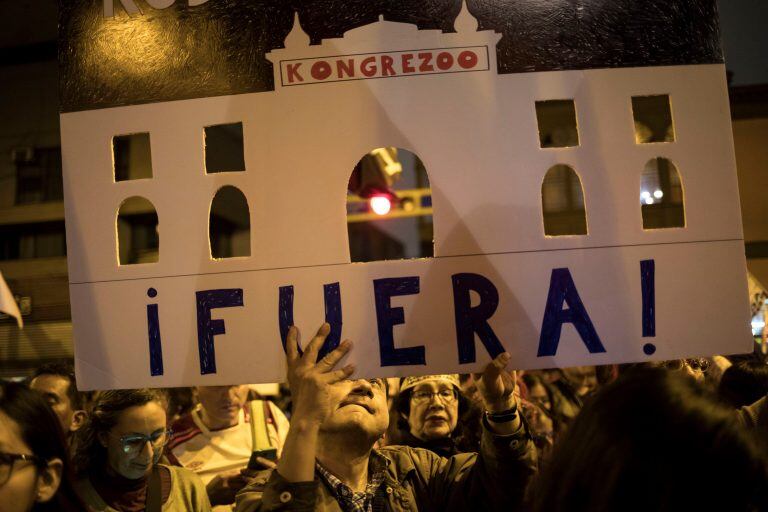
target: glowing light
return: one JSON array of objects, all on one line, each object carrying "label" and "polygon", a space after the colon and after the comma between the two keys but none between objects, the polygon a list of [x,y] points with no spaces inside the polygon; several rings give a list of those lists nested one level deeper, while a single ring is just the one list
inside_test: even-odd
[{"label": "glowing light", "polygon": [[654,204],[654,199],[650,197],[646,197],[648,198],[645,198],[645,203],[646,205],[650,205]]},{"label": "glowing light", "polygon": [[385,215],[390,212],[391,208],[391,203],[388,197],[382,196],[375,196],[370,199],[370,204],[371,208],[376,214],[381,215]]},{"label": "glowing light", "polygon": [[642,200],[643,199],[646,200],[651,197],[651,196],[650,192],[646,191],[642,191],[640,196]]},{"label": "glowing light", "polygon": [[751,321],[751,325],[752,331],[754,336],[760,335],[765,327],[765,321],[756,318]]},{"label": "glowing light", "polygon": [[659,199],[661,199],[664,195],[662,191],[660,190],[655,190],[653,194],[654,198]]}]

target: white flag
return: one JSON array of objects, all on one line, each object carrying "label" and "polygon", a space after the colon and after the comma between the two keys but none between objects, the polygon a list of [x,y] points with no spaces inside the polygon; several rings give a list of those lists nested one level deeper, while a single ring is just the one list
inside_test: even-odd
[{"label": "white flag", "polygon": [[15,299],[4,279],[0,271],[0,312],[7,314],[16,318],[19,328],[23,328],[23,322],[22,317]]}]

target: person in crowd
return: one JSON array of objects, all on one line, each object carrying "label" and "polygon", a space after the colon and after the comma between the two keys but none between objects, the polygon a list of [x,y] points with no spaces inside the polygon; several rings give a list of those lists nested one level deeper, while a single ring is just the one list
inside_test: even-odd
[{"label": "person in crowd", "polygon": [[460,392],[459,375],[431,375],[405,378],[401,380],[400,391],[393,405],[394,412],[397,416],[398,430],[397,444],[428,449],[441,456],[448,457],[464,451],[477,451],[479,447],[479,437],[475,446],[464,446],[464,442],[469,441],[464,434],[470,434],[480,428],[478,416],[470,411],[471,404]]},{"label": "person in crowd", "polygon": [[211,510],[205,487],[199,477],[188,469],[159,464],[163,449],[172,436],[166,424],[164,398],[158,390],[148,389],[112,390],[100,393],[87,422],[78,432],[77,450],[74,458],[78,491],[91,510],[99,512],[133,511],[196,512]]},{"label": "person in crowd", "polygon": [[553,379],[550,372],[550,381],[549,385],[552,416],[558,419],[557,432],[564,430],[576,417],[584,404],[584,399],[597,389],[597,374],[594,366],[583,366],[556,370],[558,377]]},{"label": "person in crowd", "polygon": [[54,413],[39,394],[18,383],[0,381],[0,510],[7,512],[49,511],[54,512],[81,512],[84,507],[73,486],[69,465],[68,449],[59,422]]},{"label": "person in crowd", "polygon": [[735,408],[750,405],[768,394],[768,364],[759,359],[739,361],[727,369],[723,374],[718,389],[718,393],[725,403]]},{"label": "person in crowd", "polygon": [[[278,457],[290,426],[284,414],[272,402],[259,400],[251,404],[247,402],[249,389],[247,385],[231,386],[202,386],[195,388],[199,404],[187,414],[181,417],[171,427],[175,434],[167,449],[167,457],[170,462],[187,468],[198,474],[206,485],[212,506],[234,504],[236,494],[246,483],[246,477],[242,473],[248,464],[253,450],[265,448],[253,446],[253,429],[264,428]],[[261,424],[255,424],[250,415],[251,405],[258,407],[263,411]],[[273,462],[262,458],[260,465],[271,468]]]},{"label": "person in crowd", "polygon": [[167,411],[169,422],[171,425],[190,412],[197,405],[194,388],[190,387],[178,387],[176,388],[168,388],[165,390],[168,396],[168,406]]},{"label": "person in crowd", "polygon": [[561,369],[562,378],[556,382],[567,383],[581,400],[582,399],[596,391],[598,384],[597,371],[595,366],[580,366],[576,367],[565,368]]},{"label": "person in crowd", "polygon": [[523,416],[528,422],[534,442],[538,451],[540,462],[549,453],[554,443],[556,433],[560,423],[554,415],[552,407],[552,391],[549,385],[537,371],[529,372],[522,374],[522,379],[525,393],[521,402]]},{"label": "person in crowd", "polygon": [[318,362],[317,355],[330,331],[330,326],[324,323],[300,357],[297,345],[298,330],[292,326],[287,337],[288,380],[293,396],[293,411],[291,427],[276,469],[262,472],[238,496],[237,512],[260,510],[321,510],[325,511],[372,510],[412,511],[425,510],[455,511],[476,510],[513,510],[521,504],[528,481],[536,469],[535,449],[517,410],[514,373],[503,369],[509,361],[509,354],[500,354],[475,381],[485,406],[480,453],[467,453],[444,458],[424,449],[396,446],[374,450],[375,443],[385,431],[389,422],[384,379],[350,379],[354,371],[353,365],[335,368],[352,346],[348,339]]},{"label": "person in crowd", "polygon": [[537,372],[532,372],[528,371],[522,377],[522,378],[527,390],[526,398],[539,406],[544,410],[550,412],[552,411],[552,404],[553,400],[552,395],[553,392],[548,383],[545,382]]},{"label": "person in crowd", "polygon": [[672,372],[657,368],[643,368],[627,373],[595,395],[586,405],[558,444],[538,478],[533,490],[532,511],[537,512],[561,511],[570,512],[605,510],[639,511],[662,510],[718,510],[739,511],[768,510],[768,477],[766,473],[765,457],[737,425],[733,413],[721,407],[703,386],[681,372]]},{"label": "person in crowd", "polygon": [[77,390],[74,368],[69,363],[50,363],[37,368],[28,386],[42,395],[56,415],[68,440],[70,440],[74,432],[81,428],[87,417],[83,394]]}]

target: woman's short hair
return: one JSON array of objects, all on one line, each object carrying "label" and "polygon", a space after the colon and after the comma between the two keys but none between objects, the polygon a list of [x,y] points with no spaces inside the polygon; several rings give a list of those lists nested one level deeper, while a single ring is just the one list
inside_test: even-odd
[{"label": "woman's short hair", "polygon": [[597,393],[585,406],[556,447],[549,462],[538,478],[533,501],[535,511],[648,510],[765,510],[768,484],[764,457],[752,441],[736,424],[733,412],[723,408],[693,379],[684,374],[656,368],[629,372]]}]

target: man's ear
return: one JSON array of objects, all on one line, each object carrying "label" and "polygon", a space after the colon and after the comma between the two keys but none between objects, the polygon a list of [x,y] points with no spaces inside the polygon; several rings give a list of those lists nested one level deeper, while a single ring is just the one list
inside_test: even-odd
[{"label": "man's ear", "polygon": [[80,429],[84,424],[88,416],[86,410],[76,410],[73,414],[72,419],[70,423],[69,430],[70,432],[74,432]]},{"label": "man's ear", "polygon": [[36,501],[40,503],[45,503],[52,499],[56,493],[61,483],[63,468],[63,463],[61,459],[55,458],[48,462],[46,466],[40,470],[37,480],[37,488]]}]

